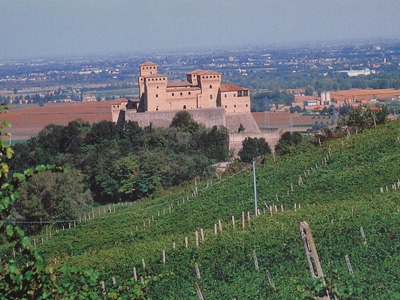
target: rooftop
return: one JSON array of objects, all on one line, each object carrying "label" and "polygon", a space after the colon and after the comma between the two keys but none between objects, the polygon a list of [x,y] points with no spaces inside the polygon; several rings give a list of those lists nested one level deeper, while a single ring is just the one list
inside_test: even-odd
[{"label": "rooftop", "polygon": [[193,85],[190,82],[186,81],[170,81],[172,82],[168,82],[167,87],[190,87]]},{"label": "rooftop", "polygon": [[146,62],[145,62],[139,66],[157,66],[157,64],[149,61],[148,61]]},{"label": "rooftop", "polygon": [[235,85],[229,84],[221,84],[221,87],[220,88],[221,92],[238,91],[246,91],[249,90]]},{"label": "rooftop", "polygon": [[163,77],[167,77],[167,76],[162,74],[156,73],[154,74],[145,75],[142,77],[149,78],[154,78]]},{"label": "rooftop", "polygon": [[216,72],[211,70],[204,70],[198,69],[193,71],[188,73],[188,74],[203,75],[221,75],[221,73],[220,72]]}]

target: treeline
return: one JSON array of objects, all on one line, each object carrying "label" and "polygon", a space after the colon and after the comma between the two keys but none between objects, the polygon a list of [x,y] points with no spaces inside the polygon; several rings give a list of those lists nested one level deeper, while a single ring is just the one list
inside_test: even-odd
[{"label": "treeline", "polygon": [[294,95],[292,94],[287,93],[283,91],[270,91],[268,92],[254,93],[251,97],[251,110],[255,112],[262,111],[269,111],[270,109],[270,105],[274,104],[278,104],[291,105],[294,101]]},{"label": "treeline", "polygon": [[302,88],[308,87],[308,90],[317,92],[328,91],[347,90],[353,88],[365,89],[369,88],[374,89],[384,89],[389,88],[400,89],[400,73],[398,72],[382,72],[365,76],[350,77],[345,73],[337,73],[325,74],[323,75],[318,72],[305,72],[291,73],[281,72],[277,74],[272,74],[261,72],[249,72],[248,76],[233,76],[227,79],[234,84],[247,87],[253,91],[262,90],[280,90]]},{"label": "treeline", "polygon": [[130,201],[149,196],[162,189],[177,185],[196,177],[204,177],[214,175],[214,169],[212,163],[227,160],[230,154],[228,148],[228,130],[224,127],[214,127],[209,129],[195,122],[189,113],[183,111],[177,113],[169,128],[156,128],[151,125],[144,128],[139,127],[136,122],[126,122],[122,127],[106,120],[92,125],[81,120],[72,121],[67,126],[53,125],[46,126],[37,137],[30,138],[27,142],[15,144],[15,155],[10,164],[11,170],[18,172],[42,164],[50,164],[65,167],[73,171],[70,176],[83,174],[83,181],[90,190],[95,202],[104,203]]}]

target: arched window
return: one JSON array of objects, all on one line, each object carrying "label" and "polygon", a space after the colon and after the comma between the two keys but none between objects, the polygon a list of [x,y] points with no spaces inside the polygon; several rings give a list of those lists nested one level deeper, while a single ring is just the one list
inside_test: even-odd
[{"label": "arched window", "polygon": [[186,105],[183,105],[183,109],[186,109]]}]

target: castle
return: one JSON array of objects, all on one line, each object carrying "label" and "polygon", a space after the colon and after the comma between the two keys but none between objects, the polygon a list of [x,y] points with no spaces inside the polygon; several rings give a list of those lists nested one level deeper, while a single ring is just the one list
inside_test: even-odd
[{"label": "castle", "polygon": [[197,70],[187,73],[187,81],[180,81],[168,82],[167,76],[158,73],[158,65],[149,61],[140,65],[140,75],[138,76],[139,92],[139,97],[140,101],[137,109],[139,112],[150,111],[161,111],[178,110],[220,107],[224,108],[225,112],[250,112],[250,93],[248,89],[229,84],[221,84],[221,73],[208,70]]},{"label": "castle", "polygon": [[[208,128],[221,125],[227,127],[230,132],[230,148],[236,148],[241,147],[241,141],[247,136],[260,137],[266,135],[261,133],[251,113],[250,100],[250,90],[230,84],[221,84],[221,73],[209,70],[197,70],[187,73],[186,81],[175,81],[169,82],[167,76],[159,73],[157,64],[150,62],[141,63],[138,79],[139,91],[139,99],[126,101],[112,107],[112,121],[119,123],[126,121],[136,121],[142,128],[151,124],[156,127],[168,127],[176,113],[181,110],[188,110],[195,121],[203,124]],[[238,132],[239,127],[245,130]]]}]

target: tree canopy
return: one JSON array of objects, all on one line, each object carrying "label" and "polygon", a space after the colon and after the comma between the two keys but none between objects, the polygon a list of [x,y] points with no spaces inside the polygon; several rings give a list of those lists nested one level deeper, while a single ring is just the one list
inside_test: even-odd
[{"label": "tree canopy", "polygon": [[217,161],[225,161],[231,156],[228,147],[228,130],[222,126],[215,126],[209,129],[195,122],[190,114],[186,111],[180,111],[175,115],[169,128],[156,128],[151,125],[141,129],[136,122],[126,122],[121,126],[105,120],[92,125],[80,120],[71,121],[67,126],[49,125],[42,130],[37,137],[32,138],[25,143],[16,144],[17,154],[11,162],[13,170],[19,171],[39,164],[48,163],[67,167],[81,171],[84,180],[88,185],[95,201],[100,203],[130,201],[149,196],[161,189],[180,184],[197,176],[201,177],[213,175],[213,169],[212,164]]},{"label": "tree canopy", "polygon": [[239,156],[241,161],[246,162],[251,162],[257,157],[268,154],[271,154],[271,150],[269,145],[264,138],[255,138],[247,137],[242,143],[242,148],[238,153]]}]

